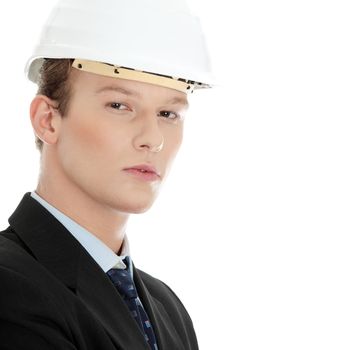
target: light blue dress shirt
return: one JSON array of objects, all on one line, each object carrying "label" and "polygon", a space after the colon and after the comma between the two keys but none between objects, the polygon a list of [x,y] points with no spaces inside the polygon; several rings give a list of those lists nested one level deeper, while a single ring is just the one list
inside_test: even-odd
[{"label": "light blue dress shirt", "polygon": [[51,205],[37,194],[35,191],[31,192],[31,197],[38,201],[43,206],[73,235],[91,256],[102,269],[105,273],[112,268],[124,269],[127,267],[122,260],[129,255],[129,244],[126,235],[124,239],[121,252],[119,256],[94,235]]}]

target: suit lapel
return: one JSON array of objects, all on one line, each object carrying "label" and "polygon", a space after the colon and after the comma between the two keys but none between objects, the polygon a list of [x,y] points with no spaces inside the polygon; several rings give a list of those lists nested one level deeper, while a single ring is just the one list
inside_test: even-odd
[{"label": "suit lapel", "polygon": [[174,350],[183,350],[185,349],[184,345],[181,341],[179,336],[175,328],[171,319],[161,303],[157,299],[152,296],[143,282],[137,270],[133,263],[133,275],[135,283],[139,296],[148,315],[153,326],[157,341],[159,349]]},{"label": "suit lapel", "polygon": [[78,297],[101,323],[118,349],[133,350],[149,350],[148,346],[125,304],[106,275],[75,238],[67,231],[65,227],[40,204],[27,193],[9,220],[11,226],[39,262],[58,279],[75,292]]}]

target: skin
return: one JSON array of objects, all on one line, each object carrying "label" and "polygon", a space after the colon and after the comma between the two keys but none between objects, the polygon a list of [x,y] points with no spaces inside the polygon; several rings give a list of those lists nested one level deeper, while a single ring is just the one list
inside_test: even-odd
[{"label": "skin", "polygon": [[[188,107],[187,95],[175,90],[150,84],[102,76],[73,69],[71,75],[72,93],[67,114],[63,118],[56,108],[58,103],[40,94],[33,99],[30,110],[31,120],[35,133],[44,143],[41,158],[41,170],[36,191],[41,197],[96,236],[115,252],[119,252],[122,244],[128,219],[130,214],[143,213],[152,206],[169,171],[172,163],[182,143],[184,116]],[[151,182],[142,180],[123,170],[141,164],[147,164],[155,167],[160,175],[159,179]]]}]

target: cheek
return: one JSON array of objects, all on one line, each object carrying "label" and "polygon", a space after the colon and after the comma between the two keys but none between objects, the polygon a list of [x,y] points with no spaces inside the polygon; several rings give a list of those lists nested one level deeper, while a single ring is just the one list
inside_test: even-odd
[{"label": "cheek", "polygon": [[175,157],[178,151],[181,146],[183,137],[183,126],[181,125],[174,131],[175,130],[170,130],[166,133],[165,131],[164,136],[165,146],[163,150],[166,155],[168,162],[169,160],[170,164]]},{"label": "cheek", "polygon": [[181,123],[177,128],[176,132],[174,132],[171,136],[171,145],[175,153],[178,151],[182,143],[183,137],[183,123]]},{"label": "cheek", "polygon": [[101,132],[98,132],[99,127],[94,127],[86,123],[67,123],[62,131],[62,136],[60,140],[60,148],[62,153],[66,153],[68,157],[68,155],[77,156],[81,156],[85,154],[91,153],[95,150],[99,148],[103,140]]},{"label": "cheek", "polygon": [[62,132],[62,136],[59,147],[59,151],[62,164],[66,171],[72,171],[76,173],[85,173],[85,176],[93,176],[94,173],[101,171],[106,172],[117,159],[124,146],[119,143],[123,140],[115,131],[112,126],[101,123],[97,123],[95,118],[88,119],[88,117],[83,120],[78,118],[74,119],[74,115],[72,115],[72,120],[66,123]]},{"label": "cheek", "polygon": [[76,151],[82,154],[98,155],[98,157],[103,157],[114,152],[118,149],[125,147],[124,143],[126,140],[125,133],[121,125],[117,125],[111,120],[101,118],[97,118],[99,113],[91,113],[84,114],[83,117],[74,115],[69,116],[71,119],[64,127],[62,139],[62,143],[65,144],[66,151]]}]

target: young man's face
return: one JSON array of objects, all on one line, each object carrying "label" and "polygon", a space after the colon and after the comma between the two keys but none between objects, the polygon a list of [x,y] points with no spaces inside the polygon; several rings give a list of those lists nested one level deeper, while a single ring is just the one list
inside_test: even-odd
[{"label": "young man's face", "polygon": [[[57,163],[66,182],[94,201],[104,206],[126,213],[139,213],[148,209],[155,199],[182,142],[183,128],[183,118],[187,107],[187,99],[184,93],[171,89],[144,83],[106,77],[74,70],[72,78],[72,94],[67,114],[61,121],[58,140],[56,145]],[[126,170],[139,165],[151,165],[157,170],[159,177],[149,179],[138,171]]]}]

